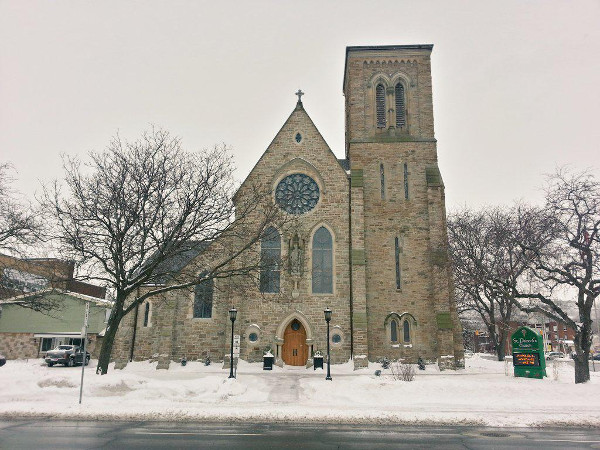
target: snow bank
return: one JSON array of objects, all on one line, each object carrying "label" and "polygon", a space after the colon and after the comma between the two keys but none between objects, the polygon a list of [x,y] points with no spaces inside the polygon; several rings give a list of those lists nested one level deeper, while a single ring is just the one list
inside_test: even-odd
[{"label": "snow bank", "polygon": [[573,368],[568,361],[558,362],[558,380],[554,380],[552,362],[548,368],[548,378],[541,380],[518,378],[505,375],[505,363],[475,355],[466,361],[467,369],[441,372],[434,366],[427,366],[426,371],[417,371],[414,382],[395,381],[388,370],[383,370],[380,377],[373,375],[380,365],[371,363],[368,368],[354,371],[352,362],[332,366],[333,381],[326,381],[323,370],[273,367],[273,371],[262,371],[262,365],[240,362],[236,379],[227,379],[229,371],[216,364],[205,366],[199,362],[188,362],[186,367],[173,363],[170,370],[156,370],[156,363],[142,362],[131,363],[123,370],[110,370],[106,376],[95,375],[95,360],[86,369],[83,404],[78,405],[80,367],[46,367],[41,360],[9,361],[0,370],[0,417],[32,417],[96,419],[204,421],[233,421],[440,424],[507,426],[576,425],[600,426],[600,372],[592,373],[591,383],[574,385]]}]

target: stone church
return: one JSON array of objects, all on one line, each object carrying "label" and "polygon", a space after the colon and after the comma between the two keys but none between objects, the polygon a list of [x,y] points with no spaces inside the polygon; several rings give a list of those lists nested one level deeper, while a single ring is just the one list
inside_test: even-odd
[{"label": "stone church", "polygon": [[125,318],[117,336],[113,356],[117,361],[159,359],[159,367],[168,367],[170,361],[204,359],[207,355],[214,361],[228,361],[231,333],[228,311],[233,305],[238,310],[234,334],[239,335],[241,360],[261,361],[265,350],[270,348],[278,365],[309,366],[316,352],[326,353],[328,332],[323,310],[331,308],[330,341],[332,364],[353,361],[355,369],[384,357],[415,362],[420,357],[446,368],[460,366],[463,361],[462,337],[454,301],[448,253],[444,188],[438,165],[434,131],[430,56],[433,45],[347,46],[342,90],[345,98],[345,159],[336,157],[305,110],[299,92],[295,107],[237,193],[243,195],[244,185],[258,179],[272,184],[273,201],[295,220],[294,232],[270,226],[260,244],[260,255],[287,262],[261,270],[260,282],[240,293],[215,288],[214,282],[207,282],[191,291],[170,292],[165,298],[149,300],[135,313]]}]

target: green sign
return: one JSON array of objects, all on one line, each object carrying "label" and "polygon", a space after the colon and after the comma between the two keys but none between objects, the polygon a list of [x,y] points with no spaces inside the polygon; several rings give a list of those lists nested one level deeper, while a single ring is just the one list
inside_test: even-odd
[{"label": "green sign", "polygon": [[514,372],[515,377],[543,378],[546,374],[546,368],[543,345],[543,337],[532,329],[528,327],[522,326],[515,331],[511,337]]}]

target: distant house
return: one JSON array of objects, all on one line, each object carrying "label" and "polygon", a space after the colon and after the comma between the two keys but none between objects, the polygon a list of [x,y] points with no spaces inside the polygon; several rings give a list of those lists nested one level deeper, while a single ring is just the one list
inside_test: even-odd
[{"label": "distant house", "polygon": [[[86,303],[90,301],[90,312],[88,322],[88,350],[93,355],[99,351],[98,341],[103,335],[110,310],[111,302],[105,300],[105,288],[73,280],[74,263],[53,259],[22,260],[0,255],[1,272],[0,278],[0,353],[10,359],[43,357],[47,351],[61,344],[70,344],[79,345],[83,344],[82,333]],[[55,306],[50,311],[42,312],[32,309],[36,302],[49,302]]]}]

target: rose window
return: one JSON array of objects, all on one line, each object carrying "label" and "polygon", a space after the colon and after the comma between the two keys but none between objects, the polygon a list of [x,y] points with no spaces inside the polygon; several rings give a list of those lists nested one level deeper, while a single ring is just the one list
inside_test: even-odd
[{"label": "rose window", "polygon": [[275,199],[278,205],[287,212],[291,214],[298,215],[305,213],[313,209],[318,202],[320,194],[319,188],[316,182],[310,177],[304,174],[297,173],[288,176],[280,181],[276,188],[275,195]]}]

